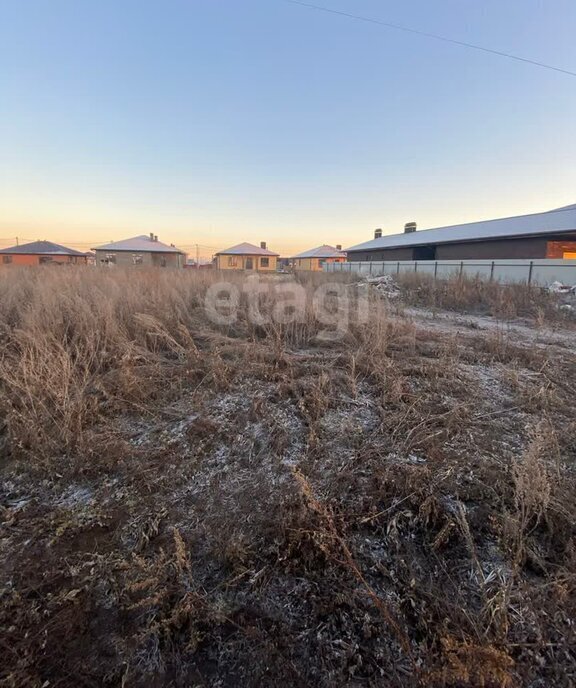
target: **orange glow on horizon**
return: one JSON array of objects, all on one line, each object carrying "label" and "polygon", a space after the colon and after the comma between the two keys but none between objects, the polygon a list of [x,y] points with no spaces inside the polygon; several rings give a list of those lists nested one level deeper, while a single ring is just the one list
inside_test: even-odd
[{"label": "orange glow on horizon", "polygon": [[78,207],[61,212],[55,207],[45,209],[45,213],[38,209],[33,213],[23,213],[15,210],[0,212],[0,248],[45,239],[84,251],[105,243],[152,232],[163,242],[176,245],[194,258],[198,244],[200,257],[205,260],[210,259],[217,251],[245,241],[256,245],[265,240],[269,248],[286,258],[321,244],[341,245],[345,248],[374,238],[374,228],[381,227],[384,234],[400,233],[406,221],[416,221],[420,230],[435,227],[546,211],[572,203],[576,199],[560,194],[520,200],[505,198],[481,210],[460,205],[431,207],[424,217],[418,208],[403,212],[396,204],[377,214],[371,210],[337,218],[323,214],[316,208],[310,209],[308,220],[293,223],[288,220],[272,226],[261,218],[255,219],[235,217],[233,222],[203,223],[182,217],[165,217],[162,213],[148,214],[139,219],[134,213],[113,213],[92,208],[80,213]]}]

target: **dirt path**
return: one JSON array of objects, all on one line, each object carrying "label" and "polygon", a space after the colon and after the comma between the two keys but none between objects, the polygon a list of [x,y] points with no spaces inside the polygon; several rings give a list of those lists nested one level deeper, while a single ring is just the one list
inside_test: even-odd
[{"label": "dirt path", "polygon": [[537,327],[524,320],[505,321],[489,316],[468,314],[464,315],[455,312],[440,310],[433,311],[429,309],[410,307],[402,309],[404,317],[410,318],[419,326],[449,334],[459,334],[468,335],[474,331],[485,335],[502,334],[518,345],[545,347],[551,346],[570,350],[576,354],[576,331],[561,327],[553,329],[548,326]]}]

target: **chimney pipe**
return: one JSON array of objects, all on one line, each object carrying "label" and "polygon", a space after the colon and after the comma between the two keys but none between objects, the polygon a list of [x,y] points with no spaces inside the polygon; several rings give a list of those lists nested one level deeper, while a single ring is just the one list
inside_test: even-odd
[{"label": "chimney pipe", "polygon": [[154,234],[152,233],[151,232],[149,236],[150,240],[150,241],[154,241]]},{"label": "chimney pipe", "polygon": [[156,242],[158,242],[158,236],[156,235],[155,234],[153,240]]},{"label": "chimney pipe", "polygon": [[374,233],[374,237],[375,239],[383,237],[382,236],[382,229],[376,229]]},{"label": "chimney pipe", "polygon": [[267,245],[265,241],[261,241],[263,242],[260,242],[260,245],[261,249],[266,249],[267,247]]},{"label": "chimney pipe", "polygon": [[338,251],[342,251],[342,245],[336,245],[336,250]]},{"label": "chimney pipe", "polygon": [[415,222],[408,222],[410,223],[406,223],[404,229],[404,233],[408,234],[409,233],[413,233],[417,231],[417,223]]}]

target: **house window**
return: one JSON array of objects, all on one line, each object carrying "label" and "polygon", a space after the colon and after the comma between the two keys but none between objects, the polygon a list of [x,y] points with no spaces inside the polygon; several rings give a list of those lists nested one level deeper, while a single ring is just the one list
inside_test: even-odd
[{"label": "house window", "polygon": [[143,262],[143,258],[141,254],[132,254],[132,258],[134,266],[135,265],[141,265]]},{"label": "house window", "polygon": [[52,256],[40,256],[39,259],[39,264],[47,264],[53,262],[53,260]]},{"label": "house window", "polygon": [[228,267],[237,267],[238,263],[238,261],[237,257],[233,256],[229,256],[228,259]]},{"label": "house window", "polygon": [[114,254],[106,254],[106,257],[104,262],[108,264],[116,264],[116,255]]},{"label": "house window", "polygon": [[262,257],[260,261],[260,263],[261,267],[266,268],[270,267],[269,266],[269,258],[267,257]]},{"label": "house window", "polygon": [[3,264],[11,264],[13,259],[14,258],[10,255],[3,255],[2,260],[3,258]]}]

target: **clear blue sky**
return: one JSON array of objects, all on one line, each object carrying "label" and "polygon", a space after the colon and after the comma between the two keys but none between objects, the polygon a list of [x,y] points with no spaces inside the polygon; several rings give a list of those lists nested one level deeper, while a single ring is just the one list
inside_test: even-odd
[{"label": "clear blue sky", "polygon": [[[166,242],[204,245],[203,254],[242,241],[266,241],[284,254],[323,243],[350,245],[370,238],[376,226],[391,234],[413,219],[425,227],[541,210],[576,202],[576,78],[555,72],[275,0],[0,0],[0,237],[47,238],[79,245],[155,231]],[[576,2],[568,0],[317,0],[318,4],[480,44],[576,71]]]}]

